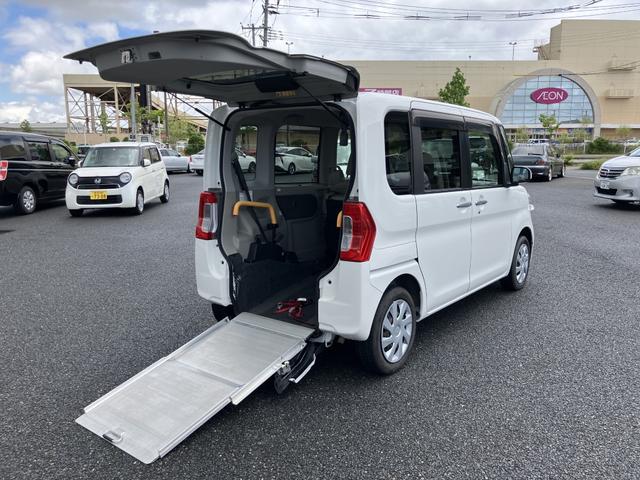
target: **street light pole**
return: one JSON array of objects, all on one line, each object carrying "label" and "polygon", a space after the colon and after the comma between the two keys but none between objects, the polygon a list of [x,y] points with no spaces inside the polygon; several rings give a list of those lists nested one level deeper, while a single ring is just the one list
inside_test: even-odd
[{"label": "street light pole", "polygon": [[290,54],[290,47],[295,43],[293,42],[285,42],[287,46],[287,53]]},{"label": "street light pole", "polygon": [[514,61],[515,55],[515,46],[517,45],[517,41],[508,42],[510,43],[508,44],[512,46],[512,61]]}]

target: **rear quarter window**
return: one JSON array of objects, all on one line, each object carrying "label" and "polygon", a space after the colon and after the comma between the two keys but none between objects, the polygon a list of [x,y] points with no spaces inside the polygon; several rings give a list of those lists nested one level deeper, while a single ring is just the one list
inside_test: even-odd
[{"label": "rear quarter window", "polygon": [[409,124],[409,117],[407,112],[390,112],[385,118],[384,126],[385,136],[385,162],[387,181],[392,191],[397,195],[412,194],[411,159],[411,148]]},{"label": "rear quarter window", "polygon": [[26,149],[22,138],[18,137],[0,137],[0,160],[25,160],[27,157]]}]

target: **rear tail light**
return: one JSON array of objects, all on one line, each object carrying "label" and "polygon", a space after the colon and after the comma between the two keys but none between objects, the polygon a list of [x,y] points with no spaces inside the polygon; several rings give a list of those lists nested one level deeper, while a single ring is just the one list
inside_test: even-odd
[{"label": "rear tail light", "polygon": [[8,171],[8,161],[4,160],[6,161],[0,161],[0,181],[4,181],[7,177]]},{"label": "rear tail light", "polygon": [[217,203],[217,197],[215,193],[206,191],[205,192],[201,192],[200,197],[198,213],[198,220],[195,233],[196,239],[211,240],[215,238],[215,233],[217,229],[218,222]]},{"label": "rear tail light", "polygon": [[537,166],[538,165],[545,165],[545,160],[542,158],[541,158],[536,161]]},{"label": "rear tail light", "polygon": [[345,202],[343,205],[342,228],[343,229],[341,246],[340,259],[345,261],[360,262],[369,261],[376,234],[376,228],[375,223],[368,209],[364,203],[360,202]]}]

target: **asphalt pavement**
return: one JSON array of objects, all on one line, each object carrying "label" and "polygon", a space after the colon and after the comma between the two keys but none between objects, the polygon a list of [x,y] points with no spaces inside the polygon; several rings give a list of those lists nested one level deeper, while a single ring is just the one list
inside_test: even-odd
[{"label": "asphalt pavement", "polygon": [[581,171],[571,170],[567,178],[527,185],[536,208],[533,213],[536,236],[529,284],[522,292],[508,293],[495,284],[420,323],[414,349],[407,366],[393,377],[378,377],[362,372],[349,342],[326,351],[305,380],[278,396],[268,382],[239,405],[226,408],[165,457],[146,466],[74,423],[82,408],[161,357],[168,354],[211,325],[210,306],[197,295],[194,272],[193,234],[201,177],[172,174],[172,200],[166,205],[154,201],[140,217],[118,212],[91,212],[81,218],[70,218],[62,202],[25,217],[14,216],[10,209],[0,208],[0,478],[180,479],[327,478],[351,479],[484,478],[640,478],[640,254],[640,207],[622,208],[592,197],[592,185]]}]

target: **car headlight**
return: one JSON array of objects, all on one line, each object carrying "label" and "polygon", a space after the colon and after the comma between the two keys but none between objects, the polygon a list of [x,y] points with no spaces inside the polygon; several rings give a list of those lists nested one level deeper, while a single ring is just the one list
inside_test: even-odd
[{"label": "car headlight", "polygon": [[633,166],[635,167],[630,167],[625,169],[622,173],[621,175],[640,175],[640,166]]},{"label": "car headlight", "polygon": [[128,172],[124,172],[120,174],[119,179],[122,184],[126,184],[130,182],[132,178],[131,174]]},{"label": "car headlight", "polygon": [[77,174],[73,173],[69,175],[68,180],[69,184],[73,186],[77,185],[79,178]]}]

